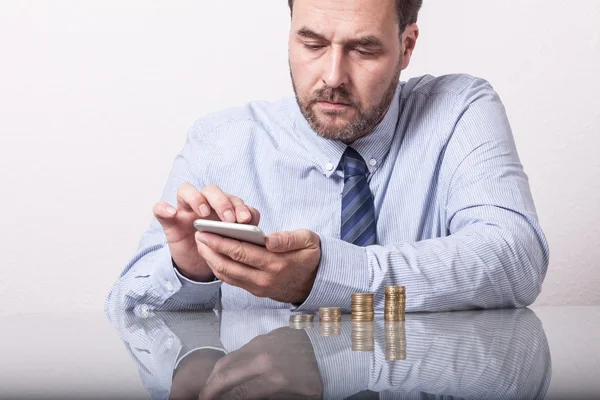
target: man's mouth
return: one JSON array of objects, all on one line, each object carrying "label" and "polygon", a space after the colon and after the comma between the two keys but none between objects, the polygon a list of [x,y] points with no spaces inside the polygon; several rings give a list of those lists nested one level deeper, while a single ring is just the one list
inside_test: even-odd
[{"label": "man's mouth", "polygon": [[350,107],[351,107],[351,105],[344,103],[340,103],[324,101],[323,101],[316,102],[322,110],[329,111],[335,111],[344,110]]}]

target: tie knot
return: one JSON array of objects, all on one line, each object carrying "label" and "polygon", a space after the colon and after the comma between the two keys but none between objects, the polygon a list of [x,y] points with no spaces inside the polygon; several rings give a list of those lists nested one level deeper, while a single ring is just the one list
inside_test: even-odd
[{"label": "tie knot", "polygon": [[356,150],[351,147],[347,147],[343,155],[343,159],[344,177],[346,178],[352,176],[364,176],[367,174],[368,170],[367,166],[364,160]]}]

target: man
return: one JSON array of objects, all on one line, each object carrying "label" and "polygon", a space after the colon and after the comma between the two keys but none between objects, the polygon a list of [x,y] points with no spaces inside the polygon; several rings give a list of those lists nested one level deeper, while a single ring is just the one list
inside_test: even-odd
[{"label": "man", "polygon": [[[106,302],[139,311],[212,308],[219,303],[223,308],[285,308],[312,312],[320,306],[339,306],[348,311],[352,292],[375,292],[375,310],[383,310],[383,285],[406,285],[408,311],[432,311],[498,307],[521,307],[531,304],[539,294],[548,264],[548,246],[538,223],[526,175],[521,166],[505,111],[497,94],[486,81],[466,75],[425,76],[399,82],[400,74],[409,64],[419,33],[416,23],[421,0],[290,0],[292,19],[289,41],[289,65],[296,98],[273,103],[251,102],[245,107],[223,111],[199,120],[189,132],[186,145],[176,159],[160,203],[153,208],[156,220],[142,238],[137,254],[125,269]],[[198,218],[259,225],[268,235],[266,248],[195,231],[192,222]]]}]

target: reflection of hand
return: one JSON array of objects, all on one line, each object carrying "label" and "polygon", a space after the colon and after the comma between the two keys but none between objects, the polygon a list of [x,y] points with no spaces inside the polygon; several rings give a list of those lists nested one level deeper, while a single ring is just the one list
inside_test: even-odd
[{"label": "reflection of hand", "polygon": [[200,393],[199,399],[229,398],[242,399],[274,398],[278,399],[289,398],[321,398],[323,386],[310,340],[303,330],[294,330],[286,327],[277,329],[266,335],[259,336],[255,338],[242,348],[229,354],[218,361],[208,379],[206,385]]},{"label": "reflection of hand", "polygon": [[308,230],[298,230],[289,232],[279,232],[269,235],[266,242],[266,248],[208,233],[196,233],[199,254],[205,259],[215,276],[228,284],[243,288],[254,295],[260,297],[268,297],[280,302],[293,303],[300,303],[304,302],[312,290],[321,256],[320,239],[317,234]]},{"label": "reflection of hand", "polygon": [[218,360],[224,356],[223,352],[211,349],[200,349],[188,355],[181,361],[174,374],[170,392],[169,399],[177,400],[184,399],[196,399],[198,394],[206,381]]}]

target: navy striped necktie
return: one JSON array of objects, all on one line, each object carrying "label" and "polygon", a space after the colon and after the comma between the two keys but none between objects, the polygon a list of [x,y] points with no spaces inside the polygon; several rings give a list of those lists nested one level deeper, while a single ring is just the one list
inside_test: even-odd
[{"label": "navy striped necktie", "polygon": [[376,244],[376,222],[373,198],[367,180],[367,176],[368,170],[365,162],[358,152],[351,147],[347,147],[342,159],[344,172],[344,187],[342,197],[342,210],[341,239],[350,243],[360,246],[366,246]]}]

